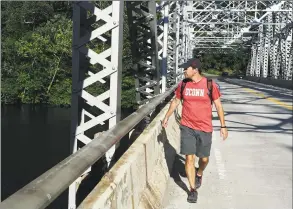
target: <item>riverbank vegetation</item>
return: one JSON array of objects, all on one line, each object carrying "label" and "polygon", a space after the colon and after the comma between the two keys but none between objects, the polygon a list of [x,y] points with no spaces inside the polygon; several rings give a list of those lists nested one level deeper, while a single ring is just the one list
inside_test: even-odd
[{"label": "riverbank vegetation", "polygon": [[[23,1],[15,2],[3,1],[1,9],[2,47],[1,53],[2,58],[1,67],[1,103],[6,104],[24,103],[30,104],[71,105],[71,75],[72,65],[71,61],[72,53],[71,49],[72,45],[72,2],[58,1],[53,2],[51,1]],[[123,71],[122,90],[122,108],[131,108],[135,106],[135,96],[134,79],[131,67],[131,63],[130,44],[128,38],[128,29],[126,12],[124,12],[124,19]],[[245,60],[241,54],[230,53],[225,59],[219,54],[211,53],[213,54],[203,54],[202,59],[204,68],[213,70],[219,72],[228,67],[232,71],[243,69]],[[91,91],[97,92],[102,91],[102,86],[95,85]],[[109,4],[110,2],[105,1],[98,4]]]}]

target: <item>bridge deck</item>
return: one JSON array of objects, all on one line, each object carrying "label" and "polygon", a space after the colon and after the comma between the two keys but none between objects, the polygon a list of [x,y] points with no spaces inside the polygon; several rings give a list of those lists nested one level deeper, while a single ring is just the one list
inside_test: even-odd
[{"label": "bridge deck", "polygon": [[[215,119],[214,123],[215,129],[211,154],[210,162],[204,174],[202,187],[199,190],[198,203],[194,204],[187,203],[186,199],[187,195],[185,191],[189,186],[184,169],[184,156],[177,155],[175,162],[173,171],[164,200],[164,209],[176,209],[180,208],[185,209],[191,208],[210,209],[257,209],[261,208],[272,209],[280,208],[285,209],[292,208],[292,91],[276,88],[268,87],[262,84],[252,85],[250,82],[234,80],[243,86],[228,83],[219,82],[223,93],[223,100],[227,124],[229,128],[229,137],[225,143],[220,139],[219,128],[219,121]],[[244,84],[248,84],[254,89],[250,90],[244,88]],[[217,116],[216,111],[213,115]],[[257,91],[262,93],[255,93]]]}]

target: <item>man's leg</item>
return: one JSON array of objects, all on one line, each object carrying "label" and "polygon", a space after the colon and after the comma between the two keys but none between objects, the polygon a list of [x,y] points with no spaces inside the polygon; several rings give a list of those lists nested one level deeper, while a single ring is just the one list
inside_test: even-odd
[{"label": "man's leg", "polygon": [[207,166],[208,165],[211,147],[212,141],[212,133],[209,133],[198,131],[198,137],[197,146],[198,150],[197,151],[197,155],[199,158],[199,168],[198,168],[195,180],[196,182],[196,188],[199,189],[202,183],[202,178],[203,172]]},{"label": "man's leg", "polygon": [[186,155],[185,168],[186,173],[190,186],[191,189],[195,189],[195,166],[194,168],[195,160],[195,155]]},{"label": "man's leg", "polygon": [[198,194],[195,187],[195,166],[194,168],[195,160],[195,155],[191,154],[192,155],[186,155],[185,168],[186,173],[190,186],[190,191],[188,195],[187,201],[191,203],[196,203],[197,201]]},{"label": "man's leg", "polygon": [[196,143],[196,139],[194,135],[194,131],[191,129],[187,127],[181,125],[180,128],[181,131],[180,154],[184,154],[186,156],[185,167],[186,174],[189,181],[190,187],[190,191],[188,195],[187,201],[191,203],[196,203],[198,194],[195,188],[195,169],[194,167],[195,161]]},{"label": "man's leg", "polygon": [[199,161],[199,168],[197,172],[197,175],[202,176],[203,172],[208,164],[209,162],[209,157],[202,157],[204,158],[200,158]]}]

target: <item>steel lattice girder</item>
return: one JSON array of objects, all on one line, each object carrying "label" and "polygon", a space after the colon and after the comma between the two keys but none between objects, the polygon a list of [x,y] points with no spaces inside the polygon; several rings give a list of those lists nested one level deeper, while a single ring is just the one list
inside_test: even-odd
[{"label": "steel lattice girder", "polygon": [[178,51],[179,35],[177,36],[177,27],[179,27],[179,17],[178,8],[181,6],[175,2],[164,1],[159,4],[161,5],[157,4],[157,12],[161,14],[161,19],[158,20],[158,32],[159,52],[159,58],[162,62],[161,65],[162,73],[161,92],[164,92],[166,88],[174,85],[179,78],[177,74],[178,56]]},{"label": "steel lattice girder", "polygon": [[[86,2],[74,2],[73,11],[73,49],[72,62],[73,66],[72,73],[73,77],[72,86],[72,119],[71,152],[76,152],[79,147],[88,143],[93,139],[85,133],[98,125],[103,125],[107,124],[110,129],[120,120],[121,102],[122,62],[123,36],[123,16],[124,8],[123,1],[103,2],[99,1],[94,3]],[[156,16],[157,14],[155,2],[150,1],[146,2],[127,2],[127,9],[132,47],[132,56],[134,65],[136,80],[136,98],[139,104],[144,104],[151,98],[160,93],[161,68],[159,67],[158,38],[157,32],[158,32]],[[172,23],[167,22],[167,34],[166,31],[166,21],[165,23],[164,44],[160,47],[165,49],[164,56],[167,57],[169,52],[170,58],[168,63],[169,73],[172,77],[172,72],[178,70],[178,59],[183,57],[179,53],[179,41],[181,37],[179,32],[180,20],[179,15],[182,15],[182,8],[178,11],[178,3],[171,3],[172,8],[167,11],[167,15]],[[69,187],[69,196],[68,209],[76,209],[75,199],[77,184],[82,179],[80,178]],[[110,163],[115,150],[116,144],[106,153],[107,162]],[[99,90],[104,89],[102,92],[97,93],[96,85]],[[174,10],[178,13],[174,15]]]},{"label": "steel lattice girder", "polygon": [[[136,99],[139,104],[144,104],[164,90],[165,86],[171,85],[181,79],[182,69],[178,69],[178,65],[193,56],[193,48],[200,48],[210,50],[214,48],[230,49],[242,43],[251,47],[251,57],[247,70],[247,75],[288,79],[292,79],[293,57],[292,40],[293,10],[292,1],[191,1],[163,2],[157,6],[154,1],[126,2],[128,16],[132,53],[136,82]],[[122,69],[123,1],[103,2],[99,1],[95,3],[81,2],[74,2],[73,23],[73,56],[72,107],[73,115],[72,120],[71,151],[75,152],[78,148],[78,143],[86,144],[93,140],[84,133],[98,125],[103,125],[108,122],[109,128],[115,125],[120,119],[120,113]],[[69,209],[75,208],[75,183],[69,188]],[[95,85],[100,85],[104,90],[98,94],[90,89]],[[107,153],[108,164],[115,148]],[[157,21],[158,12],[164,17],[162,21]],[[103,43],[103,48],[96,47],[97,42]],[[161,81],[162,73],[166,77]],[[102,8],[97,5],[108,5]],[[161,65],[158,60],[162,60]]]},{"label": "steel lattice girder", "polygon": [[187,22],[192,34],[188,35],[193,38],[190,40],[194,47],[199,49],[216,48],[233,48],[240,44],[243,46],[252,46],[252,53],[251,60],[247,69],[247,74],[253,76],[264,77],[271,76],[275,78],[292,79],[292,57],[291,53],[292,49],[292,1],[192,1],[185,4],[183,9],[184,17],[184,22]]},{"label": "steel lattice girder", "polygon": [[[95,3],[83,2],[73,2],[73,43],[72,66],[72,127],[70,148],[72,153],[76,152],[80,148],[79,144],[82,146],[89,143],[92,139],[86,132],[92,130],[98,125],[104,125],[106,121],[109,126],[104,128],[105,130],[114,126],[120,120],[121,104],[122,57],[123,29],[123,1],[115,1],[111,2],[99,2]],[[76,182],[69,187],[69,194],[68,209],[75,209]],[[115,144],[106,154],[108,166],[115,151]],[[104,89],[98,94],[95,87],[100,86],[99,90]]]},{"label": "steel lattice girder", "polygon": [[[259,33],[258,37],[254,37],[252,41],[259,45],[256,51],[257,56],[251,57],[252,61],[251,63],[256,63],[256,65],[251,65],[251,69],[247,69],[247,74],[252,76],[265,77],[269,76],[273,78],[278,79],[292,80],[292,42],[293,18],[292,20],[293,12],[293,2],[284,2],[281,6],[282,10],[288,10],[291,12],[272,12],[267,15],[263,20],[269,22],[282,22],[282,24],[277,24],[259,25]],[[267,65],[270,64],[270,67]],[[259,59],[261,62],[259,63]]]},{"label": "steel lattice girder", "polygon": [[[178,66],[179,60],[186,57],[180,54],[182,47],[186,48],[182,43],[180,46],[180,40],[182,40],[183,35],[179,35],[184,31],[178,27],[180,27],[180,17],[183,13],[180,9],[180,4],[176,2],[163,1],[156,4],[156,10],[154,10],[154,5],[152,1],[148,1],[144,2],[126,2],[127,7],[131,41],[133,61],[136,79],[136,101],[140,104],[145,104],[152,98],[159,93],[164,92],[166,88],[175,83],[179,78]],[[161,17],[157,21],[157,16]]]},{"label": "steel lattice girder", "polygon": [[[189,16],[184,20],[189,23],[191,28],[193,29],[194,37],[194,42],[196,43],[197,38],[204,36],[214,36],[230,38],[241,38],[247,36],[251,36],[250,32],[262,22],[262,18],[270,11],[282,11],[289,12],[291,9],[283,8],[278,8],[281,6],[271,1],[196,1],[190,6],[185,6],[185,12]],[[272,24],[270,23],[262,23],[265,24]]]},{"label": "steel lattice girder", "polygon": [[131,43],[133,62],[133,68],[135,72],[135,76],[136,100],[139,104],[144,104],[160,92],[160,72],[158,52],[157,18],[156,15],[156,3],[152,1],[136,1],[134,2],[126,2],[127,7],[128,19]]},{"label": "steel lattice girder", "polygon": [[166,88],[167,74],[167,67],[168,63],[167,56],[168,49],[167,48],[169,32],[169,3],[167,2],[161,2],[161,4],[156,3],[157,8],[157,12],[161,17],[162,18],[158,19],[157,25],[158,39],[157,37],[159,48],[158,53],[158,57],[160,64],[161,77],[160,84],[161,89],[160,87],[162,93],[165,92]]}]

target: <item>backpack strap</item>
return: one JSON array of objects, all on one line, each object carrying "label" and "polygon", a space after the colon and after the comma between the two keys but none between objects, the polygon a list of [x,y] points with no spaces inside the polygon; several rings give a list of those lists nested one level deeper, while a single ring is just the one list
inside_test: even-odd
[{"label": "backpack strap", "polygon": [[209,91],[209,96],[211,101],[211,105],[213,101],[212,96],[213,89],[212,80],[211,78],[207,78],[207,87]]},{"label": "backpack strap", "polygon": [[181,101],[183,101],[183,92],[187,82],[191,81],[191,80],[187,78],[182,80],[181,89],[181,93],[180,91],[181,95],[180,93],[181,97]]}]

